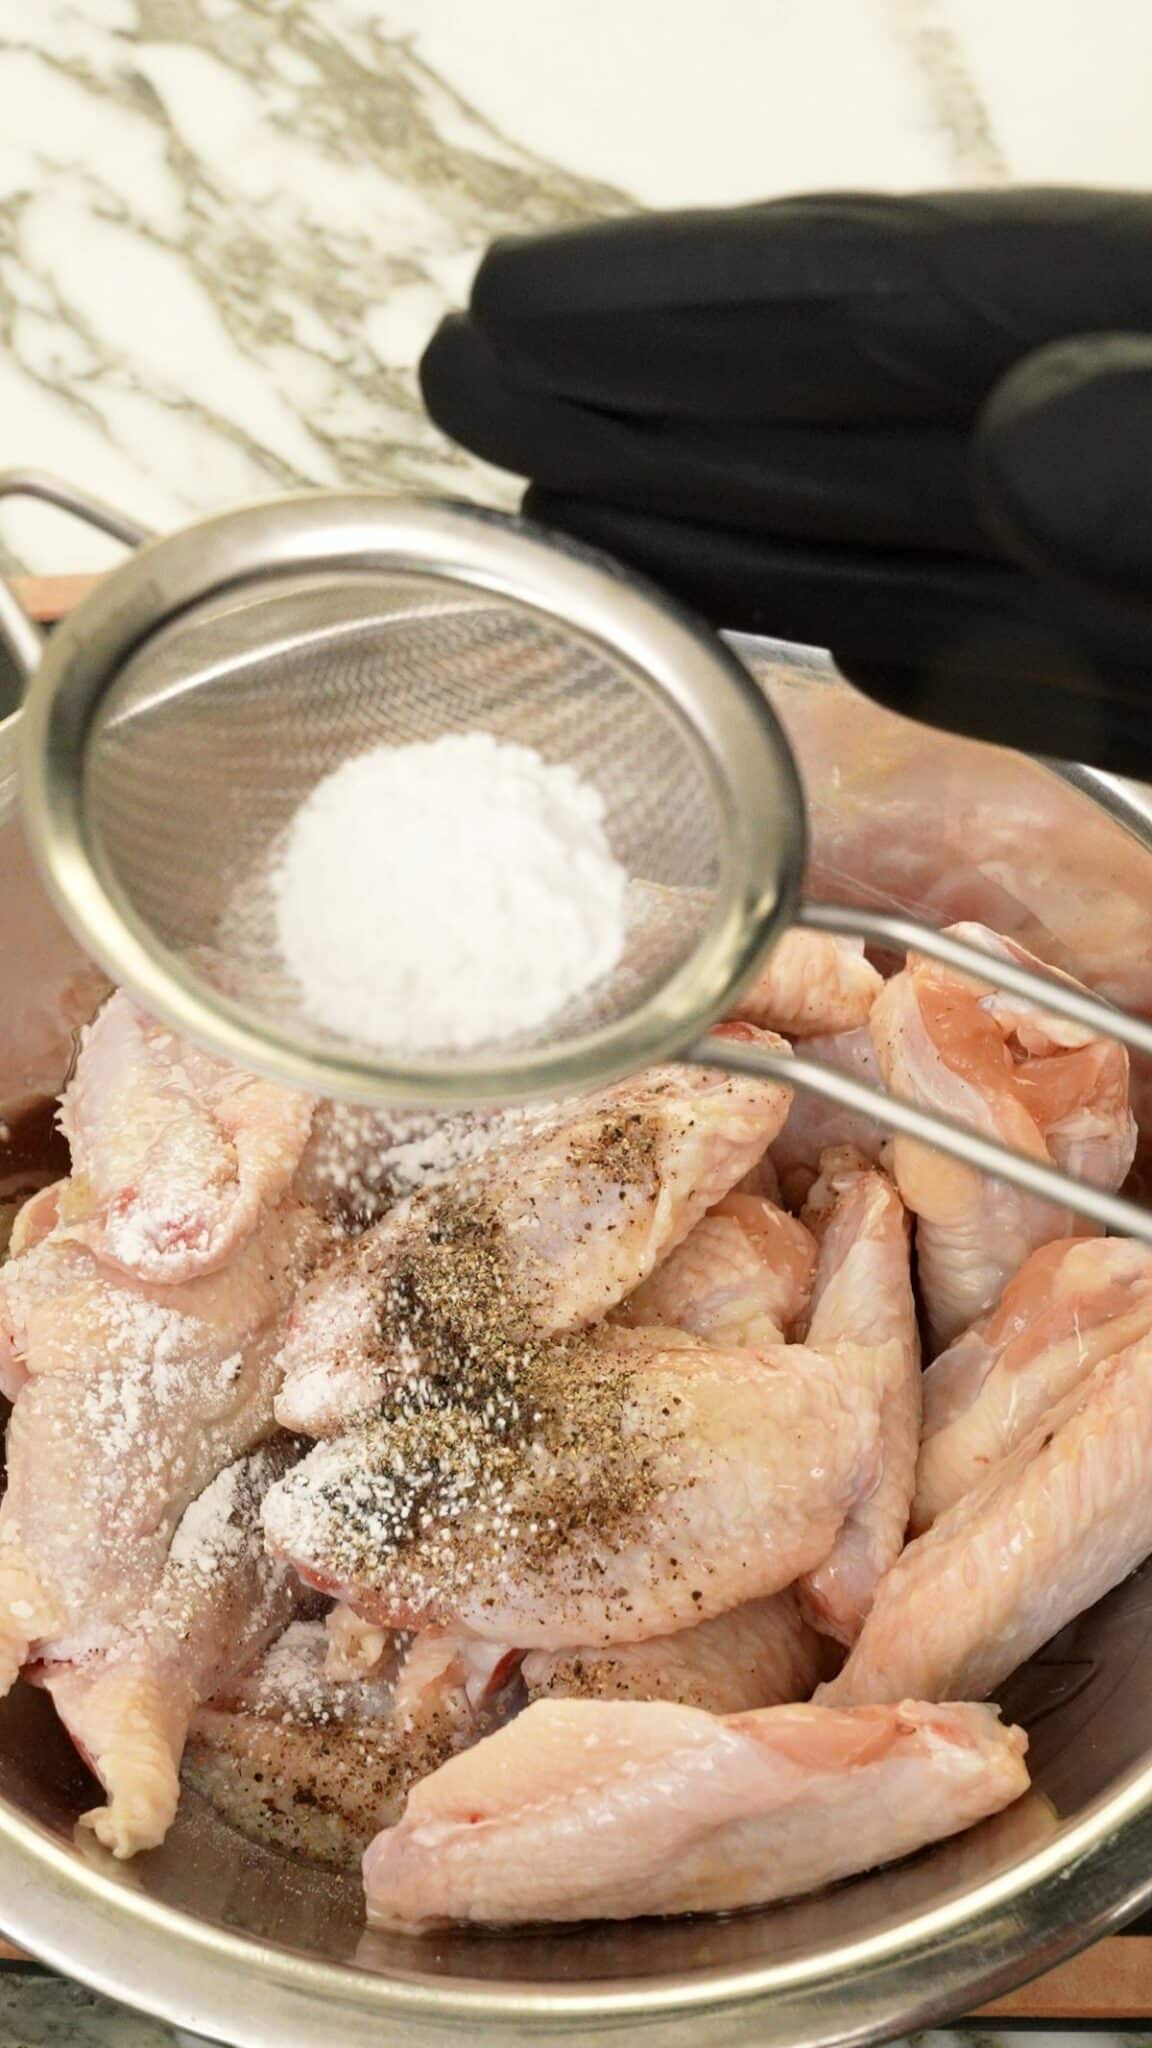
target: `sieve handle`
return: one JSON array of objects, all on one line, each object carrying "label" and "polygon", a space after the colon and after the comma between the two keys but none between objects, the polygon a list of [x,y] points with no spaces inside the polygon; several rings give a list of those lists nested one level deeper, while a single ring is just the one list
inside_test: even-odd
[{"label": "sieve handle", "polygon": [[[0,498],[19,496],[30,497],[51,504],[134,548],[151,538],[151,530],[93,496],[49,475],[35,470],[12,470],[0,473]],[[25,687],[38,666],[45,638],[28,614],[12,586],[0,578],[0,637],[19,674]]]},{"label": "sieve handle", "polygon": [[[872,1119],[885,1129],[920,1140],[989,1175],[1090,1218],[1107,1230],[1152,1244],[1152,1212],[1118,1195],[1094,1188],[978,1133],[955,1119],[922,1108],[799,1054],[775,1054],[735,1039],[711,1035],[698,1042],[686,1056],[692,1062],[788,1082]],[[901,950],[922,952],[1000,989],[1019,995],[1036,1008],[1068,1018],[1143,1053],[1152,1055],[1152,1024],[1060,981],[1022,968],[904,916],[811,901],[798,907],[795,921],[811,929],[860,937]]]},{"label": "sieve handle", "polygon": [[771,1053],[762,1048],[726,1037],[708,1036],[681,1056],[691,1062],[783,1082],[820,1095],[867,1117],[888,1130],[915,1138],[997,1179],[1092,1219],[1107,1231],[1152,1244],[1152,1212],[1127,1199],[1091,1187],[977,1132],[960,1122],[884,1092],[799,1054]]},{"label": "sieve handle", "polygon": [[832,934],[848,934],[896,951],[924,953],[961,972],[1024,999],[1028,1004],[1078,1023],[1102,1036],[1118,1040],[1133,1050],[1152,1056],[1152,1021],[1134,1015],[1062,980],[1024,968],[904,915],[813,901],[798,904],[793,921],[810,929]]}]

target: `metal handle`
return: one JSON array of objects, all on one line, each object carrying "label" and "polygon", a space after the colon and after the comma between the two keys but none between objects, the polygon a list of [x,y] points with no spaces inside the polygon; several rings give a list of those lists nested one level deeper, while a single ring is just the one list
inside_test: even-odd
[{"label": "metal handle", "polygon": [[[711,1035],[698,1042],[686,1056],[692,1062],[789,1082],[872,1119],[881,1127],[924,1142],[989,1175],[1090,1218],[1107,1230],[1152,1244],[1152,1212],[1124,1198],[1091,1187],[975,1131],[956,1120],[919,1107],[799,1054],[774,1054],[736,1039]],[[809,903],[798,908],[796,921],[814,930],[857,936],[903,950],[920,951],[1006,992],[1019,995],[1039,1009],[1068,1018],[1145,1053],[1152,1053],[1152,1025],[1066,984],[1005,961],[904,916],[852,909],[835,904]]]},{"label": "metal handle", "polygon": [[794,921],[808,928],[832,934],[847,934],[900,951],[917,951],[1027,1001],[1031,1005],[1074,1021],[1105,1037],[1113,1038],[1140,1052],[1152,1055],[1152,1024],[1059,979],[1008,962],[906,916],[814,901],[798,905]]},{"label": "metal handle", "polygon": [[[27,496],[52,504],[134,549],[152,537],[150,529],[100,500],[48,474],[32,470],[0,471],[0,497]],[[34,674],[43,650],[43,636],[24,608],[12,587],[0,578],[0,636],[19,673],[24,687]]]}]

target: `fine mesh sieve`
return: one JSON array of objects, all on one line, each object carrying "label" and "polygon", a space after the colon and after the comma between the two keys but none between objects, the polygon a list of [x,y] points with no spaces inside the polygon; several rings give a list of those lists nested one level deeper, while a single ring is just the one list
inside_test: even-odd
[{"label": "fine mesh sieve", "polygon": [[477,1058],[492,1066],[502,1094],[529,1057],[588,1032],[605,1032],[655,998],[700,950],[726,868],[737,882],[721,788],[702,739],[685,720],[674,718],[623,664],[565,624],[551,624],[513,599],[454,588],[441,578],[384,570],[271,586],[239,605],[203,605],[163,630],[130,659],[96,710],[86,754],[84,806],[103,869],[149,938],[173,957],[191,959],[214,995],[230,997],[253,1022],[289,1033],[316,1058],[339,1057],[365,1067],[384,1060],[404,1079],[403,1065],[375,1042],[316,1028],[281,962],[270,882],[288,826],[315,783],[366,751],[476,730],[531,746],[549,763],[570,764],[601,793],[612,850],[629,879],[626,950],[618,970],[540,1031],[461,1054],[430,1042],[426,1049],[445,1075],[470,1077]]},{"label": "fine mesh sieve", "polygon": [[[784,1075],[1118,1229],[1152,1240],[1152,1216],[825,1067],[727,1038],[704,1038],[791,921],[923,951],[1151,1053],[1152,1025],[903,919],[798,901],[804,862],[804,803],[788,746],[765,696],[723,641],[617,566],[510,519],[446,504],[317,493],[223,516],[146,547],[87,598],[36,663],[24,713],[21,770],[27,833],[65,917],[108,972],[172,1024],[237,1061],[324,1095],[435,1107],[554,1094],[593,1085],[667,1056]],[[569,764],[602,794],[608,838],[629,879],[627,947],[618,969],[539,1031],[462,1052],[429,1044],[415,1059],[318,1028],[309,1018],[276,949],[269,878],[294,810],[323,776],[371,748],[478,730],[533,746],[548,762]],[[32,668],[27,632],[7,592],[0,619],[13,650]],[[62,499],[62,487],[21,476],[0,484]]]}]

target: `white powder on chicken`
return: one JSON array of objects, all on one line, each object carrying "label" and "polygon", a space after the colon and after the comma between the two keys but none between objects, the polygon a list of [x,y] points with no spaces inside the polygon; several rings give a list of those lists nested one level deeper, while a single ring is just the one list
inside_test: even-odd
[{"label": "white powder on chicken", "polygon": [[174,1534],[169,1555],[171,1563],[182,1569],[208,1577],[217,1572],[226,1556],[241,1556],[249,1539],[247,1533],[236,1520],[242,1467],[238,1463],[224,1468],[201,1494],[187,1508]]},{"label": "white powder on chicken", "polygon": [[296,813],[271,880],[278,944],[311,1018],[328,1029],[390,1051],[464,1050],[534,1030],[616,967],[624,946],[626,878],[607,841],[603,798],[566,764],[548,764],[532,749],[472,731],[403,747],[378,747],[346,763],[320,782]]}]

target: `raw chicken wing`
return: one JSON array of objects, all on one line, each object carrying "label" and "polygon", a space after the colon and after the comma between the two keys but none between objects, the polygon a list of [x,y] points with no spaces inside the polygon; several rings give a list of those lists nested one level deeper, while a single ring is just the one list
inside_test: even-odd
[{"label": "raw chicken wing", "polygon": [[426,1932],[456,1921],[485,1924],[630,1918],[641,1915],[736,1910],[809,1891],[940,1840],[1007,1806],[1027,1789],[1026,1736],[981,1706],[902,1706],[843,1713],[811,1706],[784,1706],[724,1718],[669,1704],[544,1701],[412,1790],[401,1824],[376,1838],[363,1860],[369,1921],[410,1932]]},{"label": "raw chicken wing", "polygon": [[[878,1162],[890,1136],[876,1122],[806,1089],[796,1089],[785,1124],[772,1145],[770,1157],[776,1169],[782,1199],[791,1207],[801,1207],[818,1175],[823,1154],[832,1147],[851,1146],[870,1163]],[[882,1090],[883,1083],[870,1030],[866,1024],[850,1031],[798,1040],[795,1053],[871,1086]]]},{"label": "raw chicken wing", "polygon": [[848,1512],[876,1483],[879,1403],[893,1366],[888,1347],[834,1346],[826,1354],[799,1345],[724,1351],[669,1331],[617,1330],[544,1346],[516,1365],[508,1394],[497,1362],[483,1406],[431,1398],[419,1384],[409,1402],[317,1447],[268,1497],[264,1514],[270,1545],[321,1590],[345,1597],[367,1618],[392,1627],[444,1626],[522,1648],[613,1643],[663,1635],[781,1589],[827,1558]]},{"label": "raw chicken wing", "polygon": [[[251,1666],[196,1712],[181,1770],[184,1781],[242,1834],[305,1860],[337,1866],[353,1865],[377,1830],[398,1820],[411,1782],[410,1755],[395,1726],[390,1677],[335,1680],[325,1670],[327,1639],[323,1622],[298,1620]],[[451,1754],[451,1743],[430,1748],[428,1769]]]},{"label": "raw chicken wing", "polygon": [[392,1631],[367,1622],[346,1602],[337,1602],[325,1615],[326,1647],[325,1673],[328,1677],[338,1681],[394,1676],[399,1654],[400,1638]]},{"label": "raw chicken wing", "polygon": [[341,1865],[354,1863],[377,1830],[398,1820],[409,1788],[422,1777],[495,1726],[501,1703],[501,1681],[489,1646],[433,1636],[417,1638],[403,1659],[395,1644],[373,1671],[337,1680],[330,1670],[330,1639],[322,1623],[295,1622],[250,1670],[197,1713],[183,1775],[243,1833],[313,1861]]},{"label": "raw chicken wing", "polygon": [[[793,927],[782,934],[749,986],[731,1010],[730,1016],[787,1036],[804,1036],[848,1030],[865,1023],[881,979],[865,958],[863,941]],[[707,891],[669,887],[633,877],[627,891],[629,930],[624,964],[643,977],[669,969],[683,961],[686,938],[702,931],[715,905]]]},{"label": "raw chicken wing", "polygon": [[685,1330],[719,1346],[754,1346],[782,1342],[806,1316],[816,1268],[816,1245],[806,1226],[764,1197],[733,1192],[714,1207],[617,1312],[620,1322],[635,1327],[662,1325]]},{"label": "raw chicken wing", "polygon": [[179,1796],[179,1769],[188,1728],[198,1702],[211,1693],[289,1620],[301,1597],[298,1582],[264,1551],[258,1511],[266,1490],[300,1453],[293,1440],[283,1437],[224,1470],[185,1512],[150,1600],[109,1646],[73,1663],[47,1662],[35,1675],[48,1690],[73,1741],[105,1788],[107,1803],[84,1814],[83,1821],[119,1859],[160,1844],[174,1818]]},{"label": "raw chicken wing", "polygon": [[[1128,1058],[1123,1046],[1023,1004],[914,954],[905,971],[886,984],[872,1011],[870,1024],[884,1081],[893,1093],[951,1115],[1034,1159],[1052,1163],[1095,1185],[1114,1191],[1126,1176],[1135,1149],[1135,1127],[1128,1107]],[[894,1169],[903,1199],[916,1215],[918,1273],[937,1350],[992,1306],[1031,1250],[1074,1229],[1072,1213],[994,1180],[913,1140],[897,1136],[893,1148]],[[953,934],[1000,957],[1038,968],[1031,956],[980,926],[958,925]]]},{"label": "raw chicken wing", "polygon": [[716,1713],[734,1713],[807,1699],[821,1678],[828,1674],[829,1645],[806,1623],[792,1589],[746,1603],[699,1625],[642,1642],[556,1651],[535,1650],[525,1658],[520,1672],[531,1699],[546,1697],[672,1702]]},{"label": "raw chicken wing", "polygon": [[924,1428],[912,1517],[912,1529],[919,1534],[1010,1452],[1101,1360],[1152,1331],[1152,1248],[1119,1238],[1059,1239],[1032,1254],[1009,1284],[995,1309],[956,1339],[924,1375]]},{"label": "raw chicken wing", "polygon": [[[522,1339],[577,1329],[606,1314],[634,1289],[760,1157],[787,1115],[790,1091],[781,1084],[687,1068],[655,1070],[567,1108],[548,1130],[478,1161],[471,1176],[395,1209],[316,1277],[294,1309],[282,1358],[285,1381],[276,1409],[283,1426],[322,1437],[378,1406],[389,1381],[415,1368],[455,1378],[460,1363],[479,1343],[478,1324],[498,1304],[503,1324]],[[738,1024],[727,1028],[780,1051],[783,1042]]]},{"label": "raw chicken wing", "polygon": [[124,993],[116,993],[83,1035],[76,1071],[63,1096],[60,1122],[72,1148],[73,1176],[62,1201],[61,1218],[75,1237],[125,1273],[152,1282],[177,1283],[220,1268],[255,1230],[263,1213],[285,1194],[307,1142],[313,1105],[305,1096],[247,1074],[192,1046],[141,1012]]},{"label": "raw chicken wing", "polygon": [[906,1550],[879,1587],[869,1616],[844,1670],[819,1696],[836,1705],[898,1700],[915,1691],[920,1698],[984,1697],[1065,1625],[1127,1576],[1152,1550],[1152,1338],[1147,1337],[1102,1362],[988,1477],[964,1495]]},{"label": "raw chicken wing", "polygon": [[276,1326],[302,1273],[318,1254],[325,1237],[312,1214],[290,1201],[274,1211],[224,1271],[169,1288],[130,1283],[105,1267],[90,1248],[53,1233],[4,1269],[0,1279],[1,1320],[27,1379],[16,1400],[8,1430],[8,1488],[0,1508],[0,1690],[7,1690],[29,1656],[70,1662],[111,1646],[150,1604],[183,1511],[224,1468],[271,1432],[278,1340]]},{"label": "raw chicken wing", "polygon": [[850,1031],[864,1024],[882,984],[880,976],[864,957],[864,942],[795,927],[785,932],[752,983],[733,1008],[730,1016],[791,1037],[806,1037]]},{"label": "raw chicken wing", "polygon": [[845,1171],[837,1172],[839,1154],[826,1154],[826,1177],[816,1187],[833,1199],[823,1229],[808,1343],[822,1351],[845,1339],[861,1347],[883,1347],[890,1371],[881,1396],[879,1466],[873,1487],[852,1509],[829,1558],[801,1582],[804,1604],[815,1625],[846,1645],[856,1640],[879,1580],[899,1555],[904,1540],[915,1477],[921,1413],[921,1382],[919,1342],[910,1273],[908,1220],[899,1196],[885,1176],[854,1164],[850,1153]]}]

